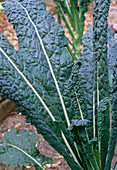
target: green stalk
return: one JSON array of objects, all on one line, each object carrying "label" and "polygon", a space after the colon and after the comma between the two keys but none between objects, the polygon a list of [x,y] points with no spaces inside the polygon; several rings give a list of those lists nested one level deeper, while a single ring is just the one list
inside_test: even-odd
[{"label": "green stalk", "polygon": [[79,16],[79,15],[78,11],[74,5],[73,0],[70,0],[72,10],[73,14],[74,21],[75,25],[75,31],[77,35],[80,29]]},{"label": "green stalk", "polygon": [[69,46],[66,47],[70,55],[73,60],[77,60],[76,59]]},{"label": "green stalk", "polygon": [[[74,91],[76,98],[77,102],[80,114],[82,120],[84,120],[83,112],[81,108],[80,102],[79,101],[79,97],[78,99],[77,94],[75,89],[74,87]],[[100,170],[99,166],[98,165],[97,161],[95,157],[94,151],[92,145],[91,148],[92,152],[94,155],[94,157],[92,157],[92,161],[93,160],[91,164],[91,160],[90,162],[91,166],[94,166],[92,165],[94,163],[96,168],[98,169],[96,170]],[[87,127],[85,127],[85,131],[87,139],[87,142],[89,142],[89,137]],[[82,142],[82,145],[82,146],[85,151],[87,150],[85,148]],[[80,137],[80,132],[79,135]],[[82,139],[80,140],[82,141]],[[88,158],[88,155],[87,156]],[[93,163],[93,161],[94,161],[94,162]]]},{"label": "green stalk", "polygon": [[89,158],[88,153],[87,155],[86,150],[82,141],[82,139],[80,135],[80,133],[78,130],[77,135],[78,135],[80,139],[79,138],[78,145],[79,143],[81,150],[82,148],[83,157],[85,157],[87,162],[87,165],[93,169],[91,170],[95,170],[96,167],[96,170],[100,170],[100,169],[96,162],[94,160],[93,165]]},{"label": "green stalk", "polygon": [[69,5],[68,0],[65,0],[65,3],[68,11],[70,15],[72,15],[71,10]]},{"label": "green stalk", "polygon": [[0,2],[0,14],[4,13],[4,9],[2,5],[1,4]]},{"label": "green stalk", "polygon": [[71,28],[67,21],[66,17],[65,16],[62,8],[60,4],[59,5],[59,11],[60,15],[62,18],[64,22],[67,29],[68,29],[69,33],[72,37],[74,37],[74,33]]},{"label": "green stalk", "polygon": [[64,8],[64,5],[63,7],[61,3],[62,8],[67,14],[71,25],[73,29],[74,32],[75,28],[74,30],[75,26],[73,15],[69,4],[68,0],[65,0],[65,7],[67,8]]}]

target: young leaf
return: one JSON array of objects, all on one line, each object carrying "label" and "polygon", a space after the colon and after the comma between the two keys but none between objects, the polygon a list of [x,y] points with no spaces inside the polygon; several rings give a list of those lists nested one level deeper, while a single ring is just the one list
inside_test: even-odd
[{"label": "young leaf", "polygon": [[87,129],[89,121],[89,120],[84,119],[84,120],[73,119],[71,124],[69,128],[68,129],[72,131],[74,135],[74,141],[75,141],[78,148],[79,154],[82,159],[84,167],[85,170],[85,168],[89,169],[90,167],[90,166],[95,168],[93,169],[99,169],[98,163],[95,156],[96,156],[95,153],[96,149],[94,152],[93,147],[93,141],[96,139],[89,140],[88,127]]},{"label": "young leaf", "polygon": [[[93,56],[95,61],[95,65],[94,76],[95,74],[94,86],[93,90],[95,95],[94,96],[95,106],[94,110],[94,114],[98,119],[98,115],[97,111],[99,106],[100,101],[104,99],[105,97],[109,97],[108,69],[107,52],[107,26],[108,28],[107,19],[110,2],[110,0],[104,0],[106,1],[98,0],[97,0],[95,4],[93,16]],[[103,114],[105,114],[105,122],[103,128],[103,132],[104,134],[102,139],[100,140],[102,141],[98,141],[98,149],[100,157],[102,170],[104,168],[106,157],[108,146],[110,122],[109,106],[108,104],[107,108]],[[96,121],[95,132],[96,132],[96,136],[98,136],[98,124]]]},{"label": "young leaf", "polygon": [[42,169],[44,170],[43,165],[47,163],[51,163],[52,161],[52,159],[44,156],[45,155],[41,155],[37,149],[36,145],[36,141],[38,137],[39,136],[35,133],[34,132],[31,136],[29,131],[23,130],[22,133],[20,133],[15,129],[14,129],[9,132],[7,132],[0,143],[0,162],[1,162],[8,165],[6,166],[11,166],[16,165],[20,168],[24,165],[32,164],[37,165],[38,165],[40,170]]},{"label": "young leaf", "polygon": [[[104,1],[98,0],[95,5],[94,11],[93,28],[93,42],[94,40],[93,46],[94,50],[95,68],[95,76],[94,89],[93,87],[94,93],[94,98],[95,104],[94,113],[96,116],[97,119],[98,117],[98,115],[97,110],[99,106],[100,101],[106,97],[109,97],[109,93],[108,76],[107,54],[107,18],[109,5],[109,1]],[[100,163],[102,168],[104,168],[106,157],[108,145],[109,133],[109,106],[107,106],[107,108],[103,114],[105,114],[105,122],[103,127],[103,131],[104,135],[100,142],[100,140],[98,140],[98,150],[100,158],[101,163]],[[97,136],[99,129],[96,127],[99,127],[97,122],[95,128],[96,136]],[[97,11],[100,9],[101,9],[101,13],[98,14],[100,15],[97,15]]]},{"label": "young leaf", "polygon": [[111,127],[110,134],[109,145],[108,150],[106,163],[105,168],[104,170],[109,170],[111,167],[111,163],[114,153],[115,148],[117,141],[117,59],[114,67],[114,72],[113,76],[114,75],[113,79],[112,92],[111,90],[112,94],[112,98],[111,102],[112,106],[112,111],[113,109],[112,114]]},{"label": "young leaf", "polygon": [[105,134],[104,131],[109,130],[104,128],[109,128],[104,126],[106,117],[105,112],[109,103],[109,101],[110,101],[108,97],[107,97],[105,98],[104,99],[100,101],[98,109],[98,124],[97,122],[98,126],[98,140],[101,141]]},{"label": "young leaf", "polygon": [[108,27],[108,40],[107,41],[109,46],[108,51],[108,65],[109,69],[108,67],[109,73],[109,79],[110,87],[112,85],[112,81],[114,69],[114,66],[116,62],[117,57],[116,52],[117,54],[117,45],[116,38],[114,38],[114,33],[115,33],[111,27]]},{"label": "young leaf", "polygon": [[83,50],[83,54],[79,60],[82,64],[79,70],[79,72],[81,79],[82,84],[84,91],[86,103],[87,103],[88,115],[90,122],[91,133],[90,135],[92,140],[93,136],[93,130],[94,132],[93,125],[93,91],[94,75],[94,65],[93,48],[93,27],[91,27],[93,26],[89,27],[87,33],[83,35],[82,40],[83,46],[84,46]]},{"label": "young leaf", "polygon": [[[87,33],[83,35],[82,39],[82,43],[84,47],[83,50],[83,54],[81,58],[79,60],[82,64],[79,70],[79,73],[81,77],[82,84],[84,89],[85,97],[87,105],[89,118],[90,122],[91,128],[93,128],[95,123],[94,124],[93,117],[94,119],[93,112],[93,92],[94,74],[94,65],[93,48],[93,28],[91,25],[88,29]],[[117,56],[116,57],[117,46],[117,42],[115,42],[114,33],[113,29],[110,27],[108,27],[108,35],[107,33],[108,38],[107,41],[109,45],[108,52],[108,66],[109,74],[110,86],[112,83],[112,79],[113,69]],[[95,136],[94,129],[91,132],[92,137]]]}]

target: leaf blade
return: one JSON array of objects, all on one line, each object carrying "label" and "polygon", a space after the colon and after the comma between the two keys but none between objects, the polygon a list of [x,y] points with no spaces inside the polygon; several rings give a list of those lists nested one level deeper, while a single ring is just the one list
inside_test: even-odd
[{"label": "leaf blade", "polygon": [[[22,133],[17,133],[19,132],[15,129],[14,129],[9,132],[6,133],[1,142],[1,148],[0,153],[1,157],[0,158],[0,162],[3,162],[9,166],[17,165],[17,166],[21,168],[23,165],[27,165],[33,163],[33,164],[37,164],[40,168],[44,170],[44,169],[42,166],[42,165],[45,160],[49,163],[51,160],[51,159],[44,156],[40,154],[35,145],[36,145],[36,141],[38,137],[39,136],[35,133],[34,132],[31,136],[30,133],[27,131],[23,130]],[[41,161],[36,161],[39,159]]]},{"label": "leaf blade", "polygon": [[[98,115],[97,110],[99,106],[100,101],[104,99],[105,97],[109,97],[108,70],[107,51],[107,26],[108,28],[107,19],[110,2],[109,0],[101,1],[102,0],[97,0],[94,8],[93,19],[93,50],[94,50],[93,54],[95,62],[95,68],[94,72],[95,78],[94,83],[95,99],[95,107],[96,119],[98,119]],[[107,151],[108,146],[109,134],[110,123],[109,116],[109,104],[107,108],[105,111],[105,122],[104,127],[105,131],[104,132],[105,134],[102,140],[100,141],[98,141],[98,150],[100,154],[100,158],[101,164],[102,169],[103,169],[105,164]],[[96,120],[96,135],[98,138],[98,124]],[[100,10],[102,12],[99,12],[99,8]]]},{"label": "leaf blade", "polygon": [[[17,110],[20,111],[27,116],[27,120],[37,127],[37,131],[43,135],[46,140],[60,153],[65,156],[69,164],[73,163],[73,168],[75,169],[79,167],[81,169],[75,161],[74,161],[72,156],[65,144],[63,139],[61,135],[61,128],[69,143],[72,147],[73,152],[76,152],[73,144],[72,146],[71,133],[67,129],[67,125],[61,104],[60,98],[57,91],[54,80],[51,74],[50,68],[45,57],[41,44],[33,26],[27,17],[24,9],[20,11],[20,7],[17,3],[17,1],[11,0],[5,2],[5,11],[13,24],[17,33],[19,41],[19,51],[14,51],[10,45],[8,47],[6,51],[7,41],[1,34],[0,45],[1,49],[6,53],[16,66],[33,86],[53,115],[57,121],[52,121],[45,108],[30,87],[18,72],[12,66],[9,62],[5,57],[5,55],[1,52],[0,59],[0,73],[1,77],[0,86],[3,97],[7,97],[16,102],[17,106]],[[56,79],[65,102],[65,106],[68,112],[70,107],[65,99],[68,97],[69,101],[70,100],[69,96],[64,96],[64,92],[65,84],[68,80],[70,76],[73,62],[68,52],[65,48],[66,44],[64,37],[63,31],[60,25],[56,24],[50,14],[47,13],[43,4],[36,1],[35,2],[24,0],[24,1],[20,1],[27,9],[33,21],[35,21],[38,30],[42,39],[51,63],[52,68],[56,77]],[[15,5],[16,13],[11,13]],[[11,94],[7,93],[9,88],[10,93]],[[35,7],[34,2],[37,3]],[[28,7],[32,5],[31,9]],[[52,135],[52,138],[48,137]],[[70,111],[68,114],[70,115]],[[64,152],[61,151],[64,150]]]}]

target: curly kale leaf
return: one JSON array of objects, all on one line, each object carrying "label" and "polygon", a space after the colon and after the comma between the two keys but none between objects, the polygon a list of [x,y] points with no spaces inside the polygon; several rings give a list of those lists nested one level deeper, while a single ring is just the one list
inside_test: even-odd
[{"label": "curly kale leaf", "polygon": [[34,132],[31,136],[29,131],[24,130],[20,133],[15,129],[14,129],[9,132],[6,132],[5,136],[3,138],[0,143],[0,162],[1,162],[8,165],[9,166],[17,165],[20,169],[23,165],[35,164],[33,165],[38,165],[40,170],[43,169],[43,165],[47,163],[52,163],[52,159],[44,156],[45,155],[41,155],[37,149],[36,145],[36,141],[38,137],[39,136],[35,133]]}]

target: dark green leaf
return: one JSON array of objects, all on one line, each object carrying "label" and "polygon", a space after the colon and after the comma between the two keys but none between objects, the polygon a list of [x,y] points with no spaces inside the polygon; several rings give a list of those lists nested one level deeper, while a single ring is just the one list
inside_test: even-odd
[{"label": "dark green leaf", "polygon": [[41,155],[37,149],[36,145],[36,141],[38,137],[39,136],[35,133],[34,132],[31,136],[30,133],[31,132],[23,130],[22,133],[20,133],[15,129],[14,129],[9,132],[6,132],[6,133],[2,140],[0,144],[0,162],[1,162],[8,165],[6,166],[11,166],[16,165],[20,168],[24,165],[32,164],[36,165],[34,164],[38,165],[40,170],[43,169],[43,165],[47,163],[51,163],[52,161],[52,159],[44,156],[45,155]]},{"label": "dark green leaf", "polygon": [[[98,124],[96,120],[97,119],[101,120],[102,122],[101,117],[100,119],[97,110],[98,112],[99,103],[107,97],[109,97],[108,69],[107,49],[107,29],[108,25],[107,20],[108,13],[110,2],[110,0],[104,0],[106,1],[98,0],[97,0],[95,4],[93,15],[93,55],[95,62],[94,79],[94,85],[93,89],[94,95],[93,101],[95,101],[95,106],[94,111],[93,113],[96,118],[95,121],[95,135],[97,135],[93,137],[98,137]],[[103,129],[103,137],[100,142],[99,140],[98,143],[98,150],[100,158],[101,164],[101,168],[104,169],[105,161],[106,161],[106,157],[108,146],[109,135],[110,121],[109,105],[107,105],[107,109],[103,112],[104,116],[104,120],[105,121]]]},{"label": "dark green leaf", "polygon": [[107,97],[105,98],[104,99],[100,101],[98,109],[98,140],[101,141],[101,140],[105,135],[104,131],[109,130],[104,128],[106,128],[104,124],[105,124],[105,121],[106,117],[104,116],[106,116],[104,112],[105,112],[109,103],[110,99]]},{"label": "dark green leaf", "polygon": [[72,130],[75,125],[77,127],[82,126],[80,127],[84,126],[85,127],[89,121],[90,120],[83,119],[85,120],[79,120],[76,119],[72,120],[72,122],[69,128],[67,129]]},{"label": "dark green leaf", "polygon": [[117,57],[116,53],[117,55],[117,42],[115,42],[116,40],[116,38],[114,38],[114,33],[115,33],[111,27],[108,27],[108,35],[107,33],[108,37],[107,41],[109,46],[108,53],[108,64],[109,70],[108,68],[109,72],[109,79],[110,87],[112,85],[112,81],[114,69],[114,65],[116,61]]},{"label": "dark green leaf", "polygon": [[[28,123],[30,122],[37,127],[37,131],[42,134],[47,141],[61,154],[65,157],[65,158],[70,166],[71,164],[73,169],[81,169],[76,161],[78,159],[73,156],[77,153],[76,152],[72,138],[71,132],[67,129],[70,123],[70,120],[74,117],[75,113],[72,113],[70,95],[67,91],[67,96],[66,93],[67,89],[65,89],[71,74],[73,62],[68,52],[65,47],[68,44],[64,36],[64,32],[62,28],[59,24],[55,23],[53,17],[45,10],[45,6],[42,2],[38,2],[35,0],[18,0],[20,1],[12,0],[8,0],[3,4],[5,8],[5,13],[7,14],[9,19],[14,26],[18,37],[19,45],[19,50],[15,51],[1,33],[0,36],[0,89],[2,97],[11,99],[16,103],[17,107],[17,112],[21,112],[26,115]],[[65,138],[71,147],[71,151],[66,145]]]},{"label": "dark green leaf", "polygon": [[113,109],[112,114],[111,126],[110,135],[109,144],[107,158],[105,168],[105,170],[109,170],[111,166],[111,162],[113,157],[115,148],[117,141],[117,59],[116,62],[114,66],[113,82],[112,91],[111,90],[112,94],[112,98],[111,102],[112,106],[112,111]]},{"label": "dark green leaf", "polygon": [[87,105],[88,111],[88,115],[90,122],[91,134],[90,134],[92,139],[93,137],[93,128],[92,130],[93,126],[93,91],[94,75],[94,66],[93,49],[93,41],[92,43],[93,37],[93,32],[92,27],[93,26],[89,27],[87,33],[83,35],[82,40],[83,46],[84,46],[83,50],[83,54],[81,58],[78,60],[82,62],[82,64],[79,70],[79,72],[81,79],[82,85],[84,90],[85,98]]},{"label": "dark green leaf", "polygon": [[[88,29],[87,33],[83,35],[82,39],[83,47],[84,45],[83,53],[82,57],[78,60],[82,62],[82,64],[79,70],[79,71],[81,78],[82,84],[84,88],[84,91],[87,104],[89,118],[91,126],[92,128],[93,126],[93,92],[94,74],[94,65],[93,48],[93,28],[91,25]],[[114,33],[113,29],[110,26],[108,29],[108,38],[107,40],[109,45],[108,54],[108,64],[109,76],[110,84],[112,84],[112,78],[113,70],[113,66],[116,60],[117,56],[116,57],[117,49],[117,43],[115,42]],[[92,136],[93,138],[93,133]]]}]

